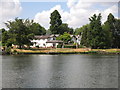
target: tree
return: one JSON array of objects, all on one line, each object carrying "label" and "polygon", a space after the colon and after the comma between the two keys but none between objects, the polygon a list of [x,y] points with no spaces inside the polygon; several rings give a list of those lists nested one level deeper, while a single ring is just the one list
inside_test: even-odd
[{"label": "tree", "polygon": [[16,18],[15,21],[7,21],[9,22],[5,23],[8,28],[9,28],[9,32],[8,30],[10,40],[7,41],[11,42],[9,41],[15,41],[13,43],[20,46],[21,49],[23,45],[31,45],[32,44],[30,40],[33,38],[34,34],[30,32],[29,28],[24,24],[24,20],[22,19],[20,19]]},{"label": "tree", "polygon": [[89,47],[89,43],[88,45],[89,41],[88,42],[89,37],[88,39],[89,33],[88,32],[90,28],[90,25],[88,24],[86,25],[85,25],[79,29],[77,30],[79,31],[76,31],[77,36],[78,35],[82,35],[81,41],[81,45]]},{"label": "tree", "polygon": [[110,28],[108,23],[106,23],[102,25],[102,28],[104,31],[105,36],[104,34],[106,40],[105,41],[106,45],[105,43],[106,48],[111,48],[112,46],[111,42],[112,44],[112,32],[110,32]]},{"label": "tree", "polygon": [[61,40],[65,43],[69,43],[67,42],[71,41],[72,38],[71,38],[69,33],[65,32],[64,34],[58,37],[57,36],[57,40]]},{"label": "tree", "polygon": [[105,47],[105,42],[104,31],[102,30],[101,21],[101,14],[98,15],[98,17],[95,13],[90,19],[89,17],[90,23],[90,29],[88,31],[88,36],[87,34],[88,41],[88,45],[93,48],[105,48],[104,45]]},{"label": "tree", "polygon": [[116,26],[115,33],[115,42],[114,43],[117,48],[120,48],[120,40],[119,42],[120,38],[120,19],[116,19],[115,28]]},{"label": "tree", "polygon": [[2,41],[2,33],[6,30],[3,28],[1,29],[0,30],[0,41]]},{"label": "tree", "polygon": [[34,22],[34,24],[33,22],[31,26],[30,24],[29,30],[30,28],[31,32],[35,34],[36,35],[45,35],[46,33],[46,31],[44,27],[43,27],[39,24]]},{"label": "tree", "polygon": [[103,29],[106,30],[107,30],[109,34],[109,37],[108,38],[110,39],[108,44],[111,46],[109,47],[116,48],[120,47],[119,41],[120,37],[120,23],[119,19],[115,19],[115,18],[112,14],[111,12],[108,16],[107,20],[104,24],[105,27],[107,27]]},{"label": "tree", "polygon": [[9,38],[8,32],[4,30],[4,32],[2,29],[2,45],[5,46],[5,45],[7,42],[7,41]]},{"label": "tree", "polygon": [[51,35],[52,34],[49,28],[47,31],[46,29],[46,35]]},{"label": "tree", "polygon": [[50,29],[52,33],[53,34],[58,34],[60,30],[59,29],[58,27],[62,24],[61,16],[57,10],[56,10],[52,12],[50,18],[51,22],[50,20],[51,27],[50,25]]},{"label": "tree", "polygon": [[61,24],[58,28],[59,30],[59,34],[64,34],[64,32],[66,32],[70,34],[73,34],[73,29],[68,27],[68,24],[64,23],[65,24]]},{"label": "tree", "polygon": [[45,35],[46,33],[46,32],[45,28],[40,25],[40,24],[33,21],[34,20],[25,19],[24,21],[24,25],[29,29],[31,33],[34,33],[34,35]]}]

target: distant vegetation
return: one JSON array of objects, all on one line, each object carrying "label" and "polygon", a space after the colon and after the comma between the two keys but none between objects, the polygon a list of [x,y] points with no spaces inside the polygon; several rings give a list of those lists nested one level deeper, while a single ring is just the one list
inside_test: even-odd
[{"label": "distant vegetation", "polygon": [[95,14],[90,18],[89,17],[90,23],[86,25],[85,25],[82,27],[78,28],[75,30],[75,34],[79,35],[82,34],[81,44],[84,46],[93,48],[97,49],[95,48],[120,48],[120,19],[113,18],[115,17],[110,13],[107,18],[107,21],[103,24],[101,24],[101,19],[102,17],[100,13],[98,16]]},{"label": "distant vegetation", "polygon": [[111,13],[108,15],[107,20],[103,25],[101,22],[101,18],[102,18],[101,14],[97,15],[95,14],[89,18],[90,23],[74,30],[73,29],[73,28],[68,27],[68,24],[66,23],[62,23],[61,16],[57,10],[56,10],[52,12],[50,18],[50,28],[47,30],[39,24],[34,22],[33,20],[25,19],[26,20],[17,18],[16,17],[14,21],[9,21],[4,24],[7,26],[8,30],[2,29],[1,28],[2,36],[2,45],[5,46],[9,47],[13,44],[17,45],[21,48],[23,48],[23,45],[25,45],[29,46],[33,44],[29,41],[32,40],[35,35],[56,34],[60,34],[60,37],[56,38],[59,40],[63,40],[66,43],[71,40],[70,35],[71,34],[78,35],[82,35],[81,44],[83,46],[96,49],[99,48],[120,48],[120,19],[116,19]]}]

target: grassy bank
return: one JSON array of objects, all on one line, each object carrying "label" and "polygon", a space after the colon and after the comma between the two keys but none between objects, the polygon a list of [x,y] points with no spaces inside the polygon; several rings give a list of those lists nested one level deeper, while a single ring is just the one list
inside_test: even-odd
[{"label": "grassy bank", "polygon": [[34,49],[30,50],[20,49],[12,49],[13,54],[14,53],[21,54],[80,54],[78,53],[85,54],[89,54],[91,53],[94,54],[92,53],[97,54],[120,54],[120,49],[96,49],[82,48],[77,49],[65,48],[59,48],[55,49],[53,48],[49,49],[45,49],[41,48],[42,49]]},{"label": "grassy bank", "polygon": [[2,46],[2,42],[0,40],[0,48]]}]

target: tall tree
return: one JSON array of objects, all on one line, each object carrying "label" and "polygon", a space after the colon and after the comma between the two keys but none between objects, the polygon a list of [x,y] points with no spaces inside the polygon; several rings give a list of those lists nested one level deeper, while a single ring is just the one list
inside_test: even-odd
[{"label": "tall tree", "polygon": [[117,48],[120,48],[120,19],[117,19],[116,22],[115,27],[116,25],[115,34],[115,44]]},{"label": "tall tree", "polygon": [[89,34],[88,32],[90,28],[90,25],[88,24],[86,25],[85,25],[79,29],[78,30],[77,32],[76,30],[76,34],[81,35],[82,35],[81,42],[82,45],[89,47],[89,45],[88,42],[89,44],[88,38],[89,40],[88,35],[89,37],[88,33]]},{"label": "tall tree", "polygon": [[103,32],[101,24],[101,14],[98,15],[98,17],[95,13],[90,19],[89,17],[90,23],[90,28],[88,32],[88,43],[90,47],[95,48],[104,48],[105,44],[104,42],[105,42],[104,32]]},{"label": "tall tree", "polygon": [[59,27],[62,23],[61,16],[57,10],[56,10],[52,12],[50,18],[51,19],[50,24],[51,24],[50,29],[53,35],[54,34],[59,34],[59,30],[60,32]]},{"label": "tall tree", "polygon": [[119,45],[120,33],[120,28],[119,30],[120,26],[120,22],[119,19],[115,19],[115,18],[112,14],[111,12],[108,16],[107,20],[104,24],[106,28],[103,29],[106,30],[107,30],[110,35],[108,38],[110,39],[109,42],[110,47],[115,48],[120,47]]}]

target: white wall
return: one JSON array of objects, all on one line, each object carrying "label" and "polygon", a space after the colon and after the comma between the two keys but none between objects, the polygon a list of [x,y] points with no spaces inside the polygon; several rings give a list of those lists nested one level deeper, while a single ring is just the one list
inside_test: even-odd
[{"label": "white wall", "polygon": [[49,40],[47,39],[42,39],[38,40],[34,40],[30,41],[37,44],[33,44],[32,48],[33,47],[36,47],[37,46],[45,48],[46,47],[53,47],[53,44],[51,43],[45,43]]}]

